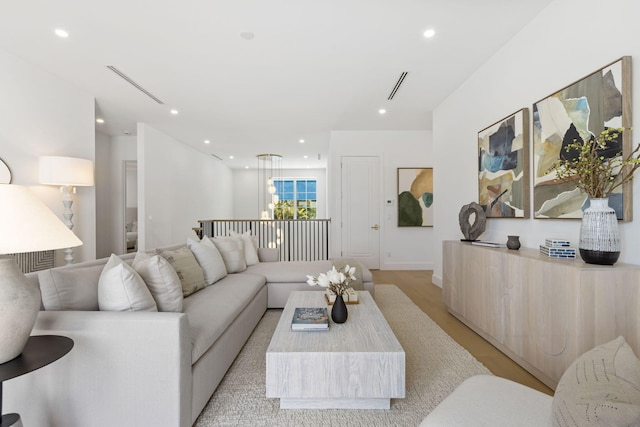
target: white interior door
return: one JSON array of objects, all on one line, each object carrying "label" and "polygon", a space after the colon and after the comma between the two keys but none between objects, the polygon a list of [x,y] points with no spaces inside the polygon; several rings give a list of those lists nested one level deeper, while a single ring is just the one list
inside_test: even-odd
[{"label": "white interior door", "polygon": [[341,251],[343,257],[356,259],[360,261],[368,268],[379,269],[380,237],[379,162],[379,158],[371,156],[363,157],[353,157],[349,156],[341,158],[341,215],[342,219],[341,230]]}]

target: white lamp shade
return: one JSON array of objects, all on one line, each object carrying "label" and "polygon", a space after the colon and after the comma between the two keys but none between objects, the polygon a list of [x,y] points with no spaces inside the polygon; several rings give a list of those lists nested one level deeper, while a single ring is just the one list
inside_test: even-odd
[{"label": "white lamp shade", "polygon": [[42,184],[66,186],[94,186],[94,170],[92,160],[71,157],[51,156],[44,156],[39,158],[39,182]]},{"label": "white lamp shade", "polygon": [[78,246],[83,243],[75,235],[55,214],[26,187],[9,184],[0,184],[0,254],[29,252],[65,248]]}]

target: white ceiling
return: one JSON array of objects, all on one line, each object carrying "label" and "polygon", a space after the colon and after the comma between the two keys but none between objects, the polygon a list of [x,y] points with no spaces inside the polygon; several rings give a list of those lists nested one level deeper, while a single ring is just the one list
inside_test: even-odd
[{"label": "white ceiling", "polygon": [[[0,11],[0,48],[52,72],[96,97],[97,115],[106,119],[98,128],[109,135],[135,134],[137,121],[146,123],[203,152],[217,155],[231,168],[257,167],[256,153],[282,153],[284,168],[325,167],[331,130],[430,130],[432,110],[552,0],[123,0],[26,0],[4,1]],[[111,64],[165,103],[158,104],[105,67]],[[410,72],[393,100],[386,100],[403,70]],[[70,35],[66,40],[53,35],[56,28],[67,29]],[[428,27],[436,30],[435,38],[425,39],[422,34]],[[241,32],[255,33],[251,41],[241,37]],[[381,107],[388,111],[383,117],[377,113]],[[168,112],[174,108],[180,111],[175,117]]]}]

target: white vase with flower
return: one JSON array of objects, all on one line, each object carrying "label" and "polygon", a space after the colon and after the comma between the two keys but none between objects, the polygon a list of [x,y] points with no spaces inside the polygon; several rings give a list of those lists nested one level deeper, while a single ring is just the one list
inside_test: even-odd
[{"label": "white vase with flower", "polygon": [[640,166],[640,144],[628,156],[619,151],[615,156],[605,156],[605,152],[610,150],[613,145],[620,142],[624,128],[607,128],[599,134],[585,141],[575,141],[565,146],[564,152],[560,152],[560,159],[549,169],[555,171],[559,181],[575,181],[577,187],[586,193],[590,200],[590,206],[584,210],[580,232],[579,247],[581,257],[587,263],[607,265],[614,265],[620,254],[621,246],[616,211],[608,205],[609,197],[616,189],[632,179],[635,172]]}]

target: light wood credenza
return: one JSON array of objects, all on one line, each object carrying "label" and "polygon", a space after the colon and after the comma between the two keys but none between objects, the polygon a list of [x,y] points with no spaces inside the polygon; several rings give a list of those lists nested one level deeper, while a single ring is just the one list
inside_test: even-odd
[{"label": "light wood credenza", "polygon": [[640,356],[640,266],[618,263],[614,266],[599,266],[587,264],[581,260],[553,259],[540,254],[538,250],[525,248],[515,251],[504,248],[489,248],[458,241],[443,241],[443,299],[450,312],[476,332],[554,390],[563,373],[576,358],[591,348],[623,335],[636,354]]}]

